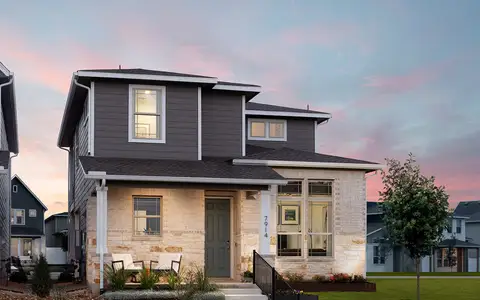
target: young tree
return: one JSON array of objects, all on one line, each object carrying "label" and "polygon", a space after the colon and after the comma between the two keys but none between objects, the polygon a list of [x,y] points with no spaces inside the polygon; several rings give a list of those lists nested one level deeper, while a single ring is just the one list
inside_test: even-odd
[{"label": "young tree", "polygon": [[386,172],[382,170],[382,180],[385,188],[380,193],[380,200],[383,201],[384,220],[386,235],[386,242],[392,247],[399,246],[404,248],[410,257],[415,262],[417,274],[417,299],[420,299],[420,266],[421,258],[431,254],[431,252],[440,242],[450,214],[448,210],[448,197],[443,186],[435,186],[435,177],[426,177],[420,173],[420,168],[411,152],[403,165],[395,159],[386,159],[388,168]]},{"label": "young tree", "polygon": [[53,285],[50,276],[49,268],[48,263],[44,255],[40,254],[39,258],[34,268],[34,272],[32,282],[32,290],[34,294],[41,298],[45,298],[49,295]]}]

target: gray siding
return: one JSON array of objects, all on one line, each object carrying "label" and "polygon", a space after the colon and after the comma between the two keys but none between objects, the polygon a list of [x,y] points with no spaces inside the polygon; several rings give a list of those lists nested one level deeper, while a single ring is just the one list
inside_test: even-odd
[{"label": "gray siding", "polygon": [[45,223],[45,225],[46,247],[58,247],[56,248],[62,247],[62,242],[63,236],[61,235],[54,235],[55,233],[68,228],[67,219],[66,217],[54,217],[51,219]]},{"label": "gray siding", "polygon": [[1,145],[0,146],[0,150],[6,151],[7,149],[8,151],[8,144],[6,131],[5,127],[5,123],[3,115],[3,111],[1,111],[1,104],[0,106],[0,110],[1,114],[0,119],[0,141]]},{"label": "gray siding", "polygon": [[162,159],[174,159],[193,160],[198,158],[198,88],[193,86],[179,85],[167,85],[166,90],[166,143],[128,143],[128,97],[129,85],[125,83],[117,83],[95,82],[95,139],[94,146],[95,156]]},{"label": "gray siding", "polygon": [[[36,230],[31,232],[34,233],[40,231],[44,234],[44,208],[35,198],[20,182],[17,178],[13,178],[11,183],[13,188],[13,185],[17,185],[18,189],[16,193],[12,193],[12,209],[25,209],[25,225],[11,225],[12,229],[16,227],[21,228],[25,230],[26,234],[30,234],[29,231],[31,228]],[[29,217],[29,209],[36,209],[36,217]]]},{"label": "gray siding", "polygon": [[202,91],[202,156],[217,156],[238,157],[242,155],[242,96],[224,91],[212,91]]},{"label": "gray siding", "polygon": [[46,247],[55,247],[55,236],[53,235],[55,232],[55,219],[50,219],[49,221],[45,223],[45,229],[46,243]]},{"label": "gray siding", "polygon": [[[314,152],[315,150],[315,130],[314,121],[310,119],[309,120],[295,119],[287,119],[287,141],[269,141],[249,140],[248,137],[248,119],[254,119],[256,118],[251,116],[246,116],[246,140],[247,144],[270,148],[279,148],[286,147],[298,150]],[[256,119],[270,119],[265,117],[258,117]],[[277,120],[282,118],[271,118]]]},{"label": "gray siding", "polygon": [[476,244],[480,244],[480,222],[477,222],[473,223],[466,223],[466,237],[473,239],[471,242]]}]

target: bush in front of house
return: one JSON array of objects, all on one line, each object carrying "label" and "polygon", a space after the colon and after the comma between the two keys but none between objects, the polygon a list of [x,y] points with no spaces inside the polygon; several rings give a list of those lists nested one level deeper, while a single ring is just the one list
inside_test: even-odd
[{"label": "bush in front of house", "polygon": [[27,276],[23,268],[19,268],[18,271],[15,272],[11,274],[9,279],[11,282],[22,283],[26,283],[28,280]]},{"label": "bush in front of house", "polygon": [[49,267],[46,259],[44,255],[40,254],[39,258],[34,268],[34,272],[32,282],[32,292],[39,297],[42,298],[49,296],[51,290],[53,285],[50,275]]},{"label": "bush in front of house", "polygon": [[304,275],[300,273],[291,272],[287,271],[283,276],[284,277],[290,282],[300,282],[304,280]]},{"label": "bush in front of house", "polygon": [[186,294],[184,292],[178,291],[158,290],[160,291],[146,290],[127,290],[123,291],[107,292],[103,295],[103,300],[175,300],[180,299],[203,300],[225,300],[225,296],[223,293],[216,291],[212,292],[200,293],[193,295],[189,298],[184,298]]},{"label": "bush in front of house", "polygon": [[153,272],[144,267],[140,273],[140,288],[143,289],[153,289],[158,282],[160,277],[159,273]]},{"label": "bush in front of house", "polygon": [[109,265],[104,265],[104,271],[105,277],[111,290],[116,291],[123,290],[129,277],[131,276],[131,272],[127,271],[123,269],[116,270]]},{"label": "bush in front of house", "polygon": [[69,271],[67,270],[60,273],[60,274],[57,280],[58,283],[62,283],[73,282],[74,278],[73,274]]},{"label": "bush in front of house", "polygon": [[174,273],[176,272],[169,272],[167,276],[167,280],[168,288],[171,290],[178,290],[182,282],[182,276],[179,274]]}]

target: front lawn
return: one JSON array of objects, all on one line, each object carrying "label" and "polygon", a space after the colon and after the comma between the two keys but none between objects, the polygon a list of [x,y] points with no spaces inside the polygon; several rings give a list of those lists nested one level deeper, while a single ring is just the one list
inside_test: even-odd
[{"label": "front lawn", "polygon": [[[480,272],[421,272],[421,276],[452,276],[450,277],[459,276],[480,276]],[[412,272],[367,272],[367,277],[376,276],[416,276],[416,273]]]},{"label": "front lawn", "polygon": [[[319,300],[333,300],[337,299],[348,300],[416,300],[416,279],[379,279],[377,280],[368,280],[377,283],[377,292],[339,292],[317,293],[319,296]],[[480,293],[480,279],[429,279],[420,281],[421,291],[421,300],[448,300],[452,299],[459,300],[478,300]]]}]

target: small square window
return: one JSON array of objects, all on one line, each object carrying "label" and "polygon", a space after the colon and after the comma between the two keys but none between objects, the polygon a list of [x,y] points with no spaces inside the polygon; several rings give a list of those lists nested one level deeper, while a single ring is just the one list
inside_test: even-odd
[{"label": "small square window", "polygon": [[287,124],[286,120],[279,120],[249,119],[248,124],[248,139],[251,140],[279,141],[287,141],[286,132]]},{"label": "small square window", "polygon": [[18,191],[18,186],[17,185],[13,185],[12,188],[13,193],[17,193]]},{"label": "small square window", "polygon": [[36,209],[29,209],[29,217],[35,217],[37,216],[37,212]]},{"label": "small square window", "polygon": [[279,185],[278,188],[278,196],[283,197],[301,197],[302,195],[302,181],[290,181],[285,185]]}]

